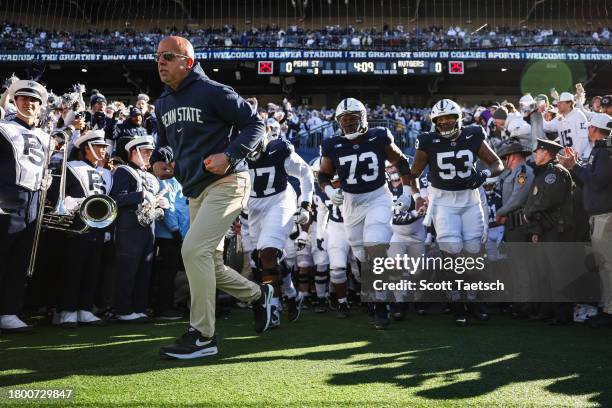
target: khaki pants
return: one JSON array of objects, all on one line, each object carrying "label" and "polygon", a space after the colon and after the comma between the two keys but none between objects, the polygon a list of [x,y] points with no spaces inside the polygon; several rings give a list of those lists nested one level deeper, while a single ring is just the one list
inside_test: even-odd
[{"label": "khaki pants", "polygon": [[603,312],[612,314],[612,213],[596,215],[590,217],[591,235],[593,250],[598,268],[602,285],[602,294]]},{"label": "khaki pants", "polygon": [[207,187],[197,198],[189,200],[190,220],[190,228],[182,247],[182,254],[187,276],[189,281],[191,298],[190,324],[207,338],[215,334],[215,300],[217,288],[244,302],[249,303],[259,298],[261,293],[259,286],[243,277],[236,271],[223,265],[223,237],[246,203],[250,193],[250,179],[247,171],[229,175]]}]

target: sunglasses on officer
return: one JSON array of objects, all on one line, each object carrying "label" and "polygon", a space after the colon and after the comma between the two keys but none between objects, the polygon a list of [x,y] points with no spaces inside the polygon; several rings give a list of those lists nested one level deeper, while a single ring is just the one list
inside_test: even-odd
[{"label": "sunglasses on officer", "polygon": [[156,53],[154,56],[155,61],[157,62],[162,58],[166,61],[172,61],[176,58],[187,59],[190,57],[188,56],[171,52],[167,51],[169,52]]}]

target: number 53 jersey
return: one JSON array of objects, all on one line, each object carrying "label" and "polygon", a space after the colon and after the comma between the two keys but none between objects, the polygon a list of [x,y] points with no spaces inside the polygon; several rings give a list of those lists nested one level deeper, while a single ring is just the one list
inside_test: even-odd
[{"label": "number 53 jersey", "polygon": [[370,128],[366,133],[359,138],[357,144],[345,138],[338,136],[325,140],[322,146],[322,156],[327,157],[332,160],[340,181],[342,191],[354,194],[359,194],[371,192],[386,184],[385,169],[385,147],[393,143],[393,137],[387,128]]},{"label": "number 53 jersey", "polygon": [[428,178],[429,184],[434,188],[447,191],[454,191],[469,190],[468,181],[475,171],[475,164],[478,157],[478,152],[485,140],[484,130],[479,125],[463,127],[458,137],[454,140],[443,137],[436,132],[423,133],[418,136],[415,145],[416,150],[424,151],[428,156],[429,173]]}]

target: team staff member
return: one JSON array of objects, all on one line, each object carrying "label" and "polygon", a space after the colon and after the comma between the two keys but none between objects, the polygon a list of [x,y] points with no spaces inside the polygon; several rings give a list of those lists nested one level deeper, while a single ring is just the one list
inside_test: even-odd
[{"label": "team staff member", "polygon": [[113,175],[113,185],[110,195],[116,202],[119,210],[116,222],[115,238],[116,246],[116,258],[115,297],[114,306],[117,320],[128,322],[144,322],[149,320],[146,312],[154,246],[153,219],[148,218],[150,222],[147,226],[142,224],[138,214],[142,212],[142,206],[153,208],[168,208],[169,204],[165,197],[157,197],[159,190],[159,183],[153,175],[147,172],[150,158],[154,148],[152,136],[139,136],[125,146],[129,159],[129,164],[118,166]]},{"label": "team staff member", "polygon": [[589,140],[593,145],[593,149],[586,164],[578,164],[576,153],[572,150],[566,148],[563,156],[559,156],[560,163],[569,169],[576,178],[578,182],[583,184],[583,202],[586,210],[590,217],[591,239],[602,283],[603,307],[603,313],[588,320],[589,327],[612,327],[612,248],[610,244],[612,240],[612,162],[606,140],[610,135],[612,124],[612,117],[606,114],[593,114],[588,127],[588,134]]},{"label": "team staff member", "polygon": [[[102,260],[102,255],[105,233],[104,229],[92,229],[82,234],[70,234],[62,236],[63,242],[61,247],[64,253],[63,262],[60,269],[59,302],[58,307],[59,313],[54,316],[54,324],[69,328],[75,327],[79,324],[84,325],[102,325],[104,321],[95,316],[92,312]],[[65,200],[65,206],[72,211],[77,211],[84,199],[89,196],[99,194],[108,195],[112,184],[112,177],[110,171],[99,166],[106,154],[108,144],[105,140],[104,130],[91,130],[78,138],[74,145],[81,159],[69,160],[66,169]],[[55,183],[49,191],[50,202],[56,203],[59,197],[60,183]],[[78,220],[78,227],[84,227],[82,221]]]},{"label": "team staff member", "polygon": [[[545,139],[538,139],[538,144],[535,150],[535,178],[531,187],[524,209],[524,217],[527,223],[526,227],[528,236],[533,243],[546,242],[568,242],[572,240],[573,202],[574,183],[568,170],[557,162],[557,154],[564,147],[553,141]],[[537,260],[541,273],[546,274],[539,277],[541,290],[548,290],[552,284],[554,290],[556,274],[564,269],[564,256],[558,249],[548,246],[541,249]],[[535,320],[545,320],[550,319],[550,323],[557,324],[568,324],[572,318],[571,303],[543,303],[534,317]]]},{"label": "team staff member", "polygon": [[9,97],[15,103],[17,112],[13,119],[0,121],[0,257],[2,264],[0,271],[0,330],[7,332],[30,331],[31,327],[19,319],[24,300],[26,272],[33,244],[41,189],[48,188],[52,180],[44,174],[44,164],[49,146],[50,136],[36,127],[36,122],[43,104],[47,104],[47,90],[36,81],[18,80],[8,89]]},{"label": "team staff member", "polygon": [[173,167],[176,179],[182,184],[184,194],[189,198],[190,216],[190,227],[182,247],[182,255],[190,285],[191,297],[190,327],[174,344],[161,348],[162,355],[177,358],[195,358],[218,353],[215,335],[215,296],[217,288],[245,302],[252,302],[256,318],[255,330],[261,332],[269,328],[273,290],[271,285],[260,286],[248,280],[235,271],[224,266],[223,257],[223,239],[227,230],[246,204],[250,191],[250,178],[243,159],[261,143],[265,130],[264,124],[250,105],[229,87],[210,80],[195,59],[192,45],[186,38],[172,36],[163,39],[159,44],[156,56],[159,75],[166,88],[156,103],[158,122],[158,144],[162,148],[169,144],[175,154],[174,167],[160,161],[153,166],[159,178],[171,176]]}]

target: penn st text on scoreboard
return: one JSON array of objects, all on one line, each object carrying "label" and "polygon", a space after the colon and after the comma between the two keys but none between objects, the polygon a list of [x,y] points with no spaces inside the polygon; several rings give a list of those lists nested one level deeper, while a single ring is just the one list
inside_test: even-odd
[{"label": "penn st text on scoreboard", "polygon": [[435,75],[444,73],[445,65],[442,61],[409,59],[375,60],[368,59],[358,60],[331,60],[304,59],[300,60],[285,60],[278,63],[279,69],[278,74],[283,75],[367,75],[371,74],[376,75]]}]

